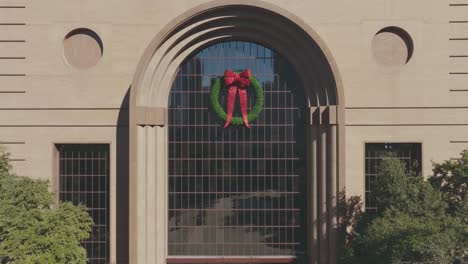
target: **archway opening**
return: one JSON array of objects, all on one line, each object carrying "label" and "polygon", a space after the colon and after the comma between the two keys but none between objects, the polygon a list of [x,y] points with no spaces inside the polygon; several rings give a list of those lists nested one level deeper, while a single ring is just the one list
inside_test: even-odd
[{"label": "archway opening", "polygon": [[[234,258],[242,263],[253,258],[259,263],[269,263],[274,259],[276,263],[306,263],[306,193],[306,131],[308,111],[301,80],[288,60],[276,52],[256,43],[239,41],[230,41],[216,44],[203,49],[182,65],[174,81],[169,97],[168,144],[169,161],[168,174],[169,180],[168,199],[168,262],[183,259],[188,262]],[[224,121],[215,114],[210,103],[210,90],[216,79],[221,77],[226,68],[239,72],[249,68],[261,85],[265,99],[262,113],[251,124],[250,129],[242,125],[232,125],[223,129]],[[253,89],[249,86],[248,94],[249,112],[257,98]],[[227,103],[227,88],[222,87],[219,100],[225,110]],[[234,115],[241,116],[238,98],[237,98]]]},{"label": "archway opening", "polygon": [[[343,122],[343,92],[334,60],[318,36],[308,25],[292,14],[265,1],[245,0],[240,5],[238,0],[220,0],[201,5],[188,11],[172,21],[149,45],[140,62],[132,85],[130,103],[130,249],[131,263],[163,263],[170,259],[169,240],[169,183],[170,177],[168,141],[171,127],[169,122],[171,110],[168,104],[173,85],[181,66],[205,48],[224,41],[246,41],[260,44],[274,49],[275,53],[283,55],[291,63],[289,69],[300,79],[306,111],[304,115],[305,132],[304,150],[306,177],[307,198],[303,200],[307,205],[306,242],[308,263],[335,263],[336,249],[335,231],[337,223],[336,202],[336,193],[344,184],[342,170],[338,169],[338,156],[340,156],[339,167],[343,166],[343,151],[338,151],[344,143]],[[294,262],[301,254],[295,252],[288,254],[295,257]],[[194,114],[188,114],[189,119],[194,121]],[[222,168],[224,163],[220,160],[217,166]],[[236,263],[229,258],[222,261]],[[207,263],[197,262],[195,257],[190,263]],[[215,127],[222,127],[222,121]],[[233,70],[239,70],[234,64]],[[192,81],[187,77],[186,82]],[[256,122],[263,121],[259,118]],[[195,133],[199,133],[196,127]]]}]

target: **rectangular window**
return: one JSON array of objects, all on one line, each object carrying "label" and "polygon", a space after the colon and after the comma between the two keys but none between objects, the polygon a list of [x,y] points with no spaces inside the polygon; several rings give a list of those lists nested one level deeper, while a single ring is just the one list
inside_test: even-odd
[{"label": "rectangular window", "polygon": [[393,153],[399,160],[403,161],[407,169],[415,172],[419,175],[421,175],[421,160],[422,152],[420,143],[366,143],[365,148],[365,206],[366,212],[374,213],[377,209],[374,199],[371,198],[372,188],[372,183],[375,178],[379,176],[380,172],[380,164],[383,158],[386,153]]},{"label": "rectangular window", "polygon": [[61,144],[56,146],[58,152],[59,196],[60,201],[70,201],[75,204],[83,203],[86,206],[94,222],[92,233],[89,239],[81,243],[87,251],[88,263],[108,263],[109,259],[109,180],[110,173],[109,166],[109,144]]}]

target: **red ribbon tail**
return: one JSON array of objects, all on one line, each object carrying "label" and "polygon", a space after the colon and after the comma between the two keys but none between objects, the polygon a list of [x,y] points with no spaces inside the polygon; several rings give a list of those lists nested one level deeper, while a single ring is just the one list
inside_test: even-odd
[{"label": "red ribbon tail", "polygon": [[231,86],[228,91],[228,101],[227,110],[228,110],[226,122],[224,126],[225,129],[230,123],[233,115],[235,100],[237,89],[237,87],[235,86]]},{"label": "red ribbon tail", "polygon": [[250,128],[247,111],[247,93],[246,89],[241,89],[243,88],[239,89],[239,93],[241,112],[243,117],[244,123],[247,128]]}]

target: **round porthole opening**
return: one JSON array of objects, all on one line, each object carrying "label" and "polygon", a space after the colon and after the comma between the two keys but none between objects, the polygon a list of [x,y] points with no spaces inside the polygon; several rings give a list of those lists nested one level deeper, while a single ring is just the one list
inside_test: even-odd
[{"label": "round porthole opening", "polygon": [[375,60],[381,65],[386,66],[402,66],[406,64],[411,60],[414,50],[413,40],[409,34],[404,30],[398,27],[387,27],[377,32],[372,41],[372,49]]},{"label": "round porthole opening", "polygon": [[79,28],[74,30],[73,30],[66,35],[64,39],[64,55],[67,62],[74,67],[80,69],[86,69],[91,67],[97,64],[101,58],[103,54],[103,44],[101,39],[96,32],[86,28]]}]

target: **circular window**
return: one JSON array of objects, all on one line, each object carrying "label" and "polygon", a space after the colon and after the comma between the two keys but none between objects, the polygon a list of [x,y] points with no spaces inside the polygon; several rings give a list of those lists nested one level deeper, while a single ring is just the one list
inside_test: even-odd
[{"label": "circular window", "polygon": [[374,37],[372,41],[372,49],[374,57],[379,64],[386,66],[401,66],[407,64],[410,60],[413,54],[414,49],[413,42],[409,34],[404,30],[400,28],[396,27],[388,27],[379,31]]},{"label": "circular window", "polygon": [[103,45],[101,40],[99,36],[93,31],[89,29],[83,28],[73,30],[67,34],[64,40],[64,55],[68,63],[73,66],[80,69],[84,69],[89,68],[97,64],[101,58],[103,53]]}]

